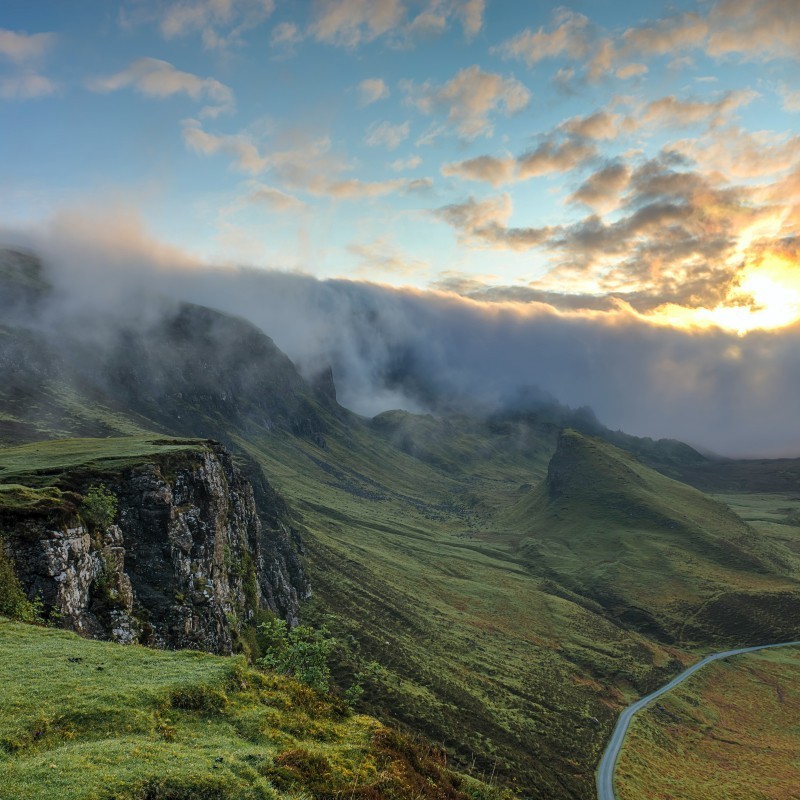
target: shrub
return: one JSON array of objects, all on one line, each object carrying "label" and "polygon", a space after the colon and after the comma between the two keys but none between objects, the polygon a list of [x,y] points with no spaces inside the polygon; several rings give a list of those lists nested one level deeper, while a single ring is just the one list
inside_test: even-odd
[{"label": "shrub", "polygon": [[30,601],[26,596],[15,572],[13,564],[0,542],[0,615],[9,617],[23,622],[36,623],[42,623],[43,611],[41,600]]},{"label": "shrub", "polygon": [[118,502],[116,496],[105,487],[100,485],[93,485],[88,489],[80,506],[80,515],[89,526],[100,529],[108,528],[113,522],[117,514]]},{"label": "shrub", "polygon": [[327,661],[328,656],[335,643],[326,629],[317,630],[308,626],[298,626],[290,629],[284,619],[272,618],[258,626],[260,646],[265,655],[258,661],[262,666],[292,677],[318,691],[327,692],[329,688],[330,670]]}]

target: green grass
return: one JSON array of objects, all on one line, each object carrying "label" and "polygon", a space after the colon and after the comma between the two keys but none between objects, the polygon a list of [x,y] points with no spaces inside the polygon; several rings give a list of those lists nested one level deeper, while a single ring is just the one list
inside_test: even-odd
[{"label": "green grass", "polygon": [[60,439],[37,442],[0,449],[0,481],[6,484],[14,483],[37,487],[47,487],[63,473],[77,469],[99,472],[116,472],[151,458],[189,451],[199,452],[205,444],[201,441],[171,439],[167,437],[156,437],[151,434],[127,437],[70,439]]},{"label": "green grass", "polygon": [[750,800],[755,797],[770,800],[790,800],[796,797],[800,779],[800,721],[797,714],[800,697],[800,650],[791,648],[744,655],[710,665],[636,715],[617,766],[616,792],[619,800]]},{"label": "green grass", "polygon": [[344,705],[286,678],[248,668],[242,657],[226,658],[191,652],[168,652],[83,640],[69,633],[0,620],[0,798],[8,800],[150,800],[154,798],[228,800],[344,795],[352,797],[467,800],[464,791],[488,798],[490,788],[449,773],[434,751],[399,737],[372,718],[349,713]]}]

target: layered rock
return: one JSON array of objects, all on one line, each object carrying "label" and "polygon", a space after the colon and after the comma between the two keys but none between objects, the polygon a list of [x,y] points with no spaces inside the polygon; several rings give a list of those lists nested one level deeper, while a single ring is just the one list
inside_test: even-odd
[{"label": "layered rock", "polygon": [[252,486],[221,445],[209,442],[145,461],[116,473],[65,475],[64,486],[79,491],[102,482],[118,498],[117,522],[103,530],[91,530],[77,516],[64,512],[18,516],[5,522],[4,546],[30,599],[37,597],[70,627],[84,635],[169,648],[190,648],[229,654],[240,628],[252,619],[259,608],[267,608],[292,621],[308,588],[298,556],[298,542],[285,506],[265,480],[258,488],[258,506]]}]

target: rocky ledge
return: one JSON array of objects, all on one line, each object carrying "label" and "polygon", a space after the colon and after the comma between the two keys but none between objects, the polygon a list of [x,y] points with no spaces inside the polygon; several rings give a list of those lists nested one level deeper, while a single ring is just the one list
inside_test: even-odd
[{"label": "rocky ledge", "polygon": [[0,520],[4,534],[0,541],[29,599],[39,598],[50,615],[85,636],[173,649],[188,648],[230,654],[243,627],[254,619],[259,609],[268,609],[291,621],[297,614],[299,601],[310,592],[299,559],[300,538],[292,527],[287,507],[265,480],[249,481],[222,446],[213,442],[194,442],[189,446],[109,473],[86,468],[58,477],[61,488],[82,495],[91,486],[102,485],[118,499],[114,523],[103,526],[86,524],[74,504],[51,509],[6,511]]}]

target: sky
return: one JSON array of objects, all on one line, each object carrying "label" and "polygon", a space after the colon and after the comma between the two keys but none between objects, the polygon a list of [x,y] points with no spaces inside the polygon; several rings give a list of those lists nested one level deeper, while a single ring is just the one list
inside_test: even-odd
[{"label": "sky", "polygon": [[[800,449],[800,428],[790,425],[794,397],[769,392],[763,381],[790,393],[800,382],[791,354],[800,322],[800,3],[794,0],[514,2],[510,0],[180,0],[5,0],[0,7],[0,220],[6,242],[24,238],[48,252],[112,253],[125,248],[143,264],[259,271],[272,292],[292,275],[314,296],[381,297],[394,308],[425,307],[431,334],[448,339],[450,313],[470,319],[469,332],[492,373],[514,347],[513,371],[520,383],[537,383],[566,402],[593,405],[604,420],[636,432],[684,436],[719,450]],[[212,293],[220,306],[255,318],[281,345],[283,337],[230,280]],[[538,360],[555,320],[570,335],[554,335],[562,368]],[[626,361],[641,389],[631,401],[616,359]],[[360,402],[357,381],[350,388],[351,405],[371,413],[381,404]],[[289,355],[310,357],[310,344],[291,352],[301,334],[285,335]],[[476,369],[464,386],[475,392],[489,373]],[[458,341],[440,348],[442,363],[452,364]],[[587,376],[588,352],[605,368]],[[498,334],[497,319],[512,320],[513,333]],[[334,357],[318,340],[319,357]]]}]

